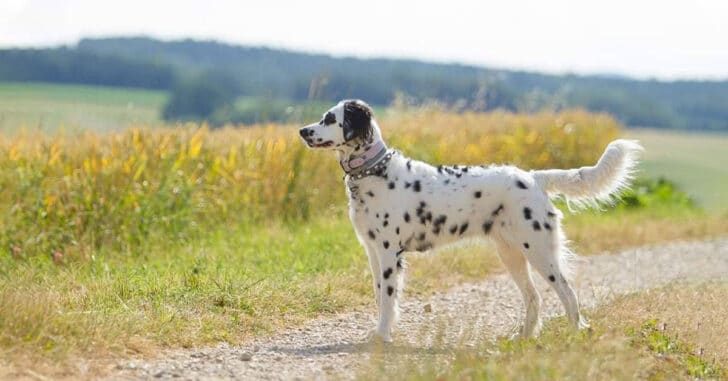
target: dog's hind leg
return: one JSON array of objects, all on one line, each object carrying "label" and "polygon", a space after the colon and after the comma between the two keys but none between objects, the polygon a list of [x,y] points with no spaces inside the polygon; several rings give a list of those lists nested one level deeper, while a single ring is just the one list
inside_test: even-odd
[{"label": "dog's hind leg", "polygon": [[550,285],[556,292],[564,306],[569,321],[577,328],[585,328],[589,326],[580,314],[577,296],[568,279],[568,260],[573,255],[565,245],[565,240],[562,234],[558,221],[553,221],[549,229],[533,231],[530,236],[529,248],[525,243],[522,251],[530,263]]},{"label": "dog's hind leg", "polygon": [[526,311],[524,323],[519,333],[520,337],[525,338],[537,335],[540,328],[539,310],[541,301],[540,295],[534,286],[529,264],[523,254],[518,250],[513,248],[507,243],[500,239],[494,239],[497,249],[498,254],[502,262],[508,270],[521,293],[523,297]]}]

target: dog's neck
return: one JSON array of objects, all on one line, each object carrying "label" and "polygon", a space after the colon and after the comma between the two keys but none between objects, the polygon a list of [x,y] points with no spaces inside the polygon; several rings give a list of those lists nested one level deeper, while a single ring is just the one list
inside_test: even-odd
[{"label": "dog's neck", "polygon": [[374,121],[372,121],[373,132],[370,140],[366,140],[359,138],[346,143],[338,151],[339,161],[345,173],[355,178],[360,178],[370,174],[372,169],[379,164],[391,154],[388,149],[382,138],[379,130]]}]

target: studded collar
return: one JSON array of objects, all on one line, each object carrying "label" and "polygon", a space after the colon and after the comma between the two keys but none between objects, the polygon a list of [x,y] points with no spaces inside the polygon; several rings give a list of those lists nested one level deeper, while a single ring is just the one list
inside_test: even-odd
[{"label": "studded collar", "polygon": [[395,151],[388,149],[381,140],[375,143],[367,150],[362,154],[356,157],[340,161],[343,170],[350,178],[356,180],[376,174],[385,168],[395,153]]}]

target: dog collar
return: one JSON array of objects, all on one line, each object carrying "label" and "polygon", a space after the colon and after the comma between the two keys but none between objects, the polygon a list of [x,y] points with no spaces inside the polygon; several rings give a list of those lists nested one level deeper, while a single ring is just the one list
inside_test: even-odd
[{"label": "dog collar", "polygon": [[382,168],[388,163],[392,156],[393,152],[390,152],[381,140],[373,144],[362,154],[354,158],[340,161],[340,164],[345,173],[355,179],[359,179],[370,175],[376,173],[376,171]]}]

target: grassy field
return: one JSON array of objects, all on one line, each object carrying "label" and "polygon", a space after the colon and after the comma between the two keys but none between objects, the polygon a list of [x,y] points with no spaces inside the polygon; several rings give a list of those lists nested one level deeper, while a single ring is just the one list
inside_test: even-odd
[{"label": "grassy field", "polygon": [[124,128],[134,124],[155,125],[160,123],[161,108],[167,97],[165,92],[133,89],[125,89],[96,86],[66,85],[37,83],[22,83],[0,82],[0,131],[5,133],[14,132],[20,129],[50,132],[60,130],[81,130],[88,129],[103,131]]},{"label": "grassy field", "polygon": [[650,130],[628,130],[627,136],[641,140],[646,149],[642,166],[644,173],[651,177],[664,176],[674,181],[695,198],[697,202],[707,210],[719,213],[728,211],[728,168],[725,164],[728,160],[728,135],[723,134],[695,133],[689,133],[676,131]]},{"label": "grassy field", "polygon": [[[156,116],[150,112],[163,101],[163,94],[151,96],[126,117],[121,111],[129,92],[100,96],[97,89],[67,89],[5,84],[3,96],[25,106],[27,116],[3,123],[15,133],[0,136],[0,331],[0,350],[9,361],[54,363],[63,369],[75,355],[89,358],[154,353],[164,347],[191,347],[222,341],[236,342],[298,324],[315,316],[348,310],[372,308],[368,267],[348,221],[340,170],[331,154],[306,150],[298,139],[294,126],[269,125],[211,130],[192,125],[175,128],[155,127]],[[435,163],[472,164],[510,162],[526,168],[571,167],[594,163],[609,141],[623,132],[611,116],[574,111],[526,116],[503,113],[455,115],[432,110],[381,117],[388,141],[413,157]],[[676,191],[644,185],[629,200],[639,200],[631,207],[624,206],[605,213],[566,214],[567,231],[582,254],[674,239],[687,239],[728,234],[726,215],[706,213],[684,202]],[[481,278],[500,267],[489,248],[453,248],[442,255],[414,257],[408,292],[422,293]],[[25,121],[40,117],[31,105],[39,99],[59,110],[58,121],[89,113],[97,97],[105,98],[99,118],[134,126],[108,132],[102,123],[92,131],[69,128],[56,133],[52,122],[22,131]],[[445,266],[453,271],[434,272]],[[26,91],[27,99],[14,97]]]},{"label": "grassy field", "polygon": [[[396,378],[404,380],[541,380],[567,379],[584,380],[666,380],[725,379],[728,375],[728,346],[724,338],[728,336],[728,327],[725,323],[726,306],[723,302],[728,296],[728,283],[710,283],[693,285],[676,285],[617,298],[614,302],[590,312],[592,330],[576,332],[569,328],[564,317],[547,322],[539,338],[519,341],[502,340],[494,344],[489,343],[477,348],[453,352],[455,360],[446,367],[413,363],[401,364]],[[383,378],[383,374],[372,372],[360,378],[374,380]],[[376,355],[370,369],[380,369]]]}]

